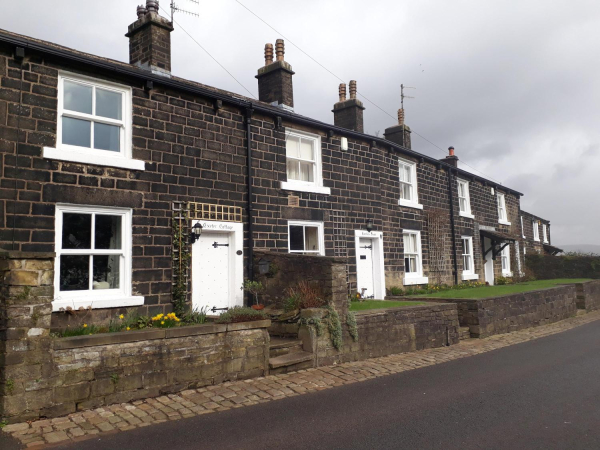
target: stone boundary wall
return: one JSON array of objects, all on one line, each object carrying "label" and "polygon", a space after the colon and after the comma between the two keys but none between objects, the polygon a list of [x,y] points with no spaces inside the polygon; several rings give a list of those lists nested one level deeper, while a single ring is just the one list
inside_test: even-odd
[{"label": "stone boundary wall", "polygon": [[536,279],[582,278],[600,279],[600,255],[594,256],[572,256],[568,255],[558,256],[527,254],[525,261],[526,268],[532,272]]},{"label": "stone boundary wall", "polygon": [[[312,352],[315,356],[315,367],[331,365],[351,361],[358,361],[370,358],[457,344],[459,340],[459,322],[456,304],[431,304],[427,305],[373,310],[357,312],[356,317],[359,339],[355,342],[349,332],[346,317],[340,314],[343,336],[343,347],[338,351],[332,344],[329,331],[325,325],[323,335],[317,336],[315,327],[303,325],[300,327],[299,338],[303,340],[304,350]],[[325,317],[326,310],[302,310],[301,317]]]},{"label": "stone boundary wall", "polygon": [[591,282],[579,283],[576,284],[577,295],[577,299],[576,304],[578,309],[589,311],[587,312],[592,311],[600,309],[600,281],[589,281]]},{"label": "stone boundary wall", "polygon": [[[468,326],[472,337],[483,338],[493,335],[507,333],[527,328],[540,326],[566,319],[576,314],[577,291],[575,285],[565,285],[557,287],[482,299],[442,299],[446,302],[457,304],[459,320],[462,327]],[[432,302],[443,300],[437,298],[420,298],[419,300]]]},{"label": "stone boundary wall", "polygon": [[[345,316],[348,309],[347,261],[341,258],[296,254],[277,252],[254,250],[254,269],[255,279],[262,282],[266,289],[264,293],[260,295],[261,302],[267,305],[273,304],[280,305],[286,294],[286,290],[301,281],[305,281],[318,284],[322,290],[326,300],[331,301],[339,313]],[[268,272],[261,273],[261,261],[267,270],[268,263]]]}]

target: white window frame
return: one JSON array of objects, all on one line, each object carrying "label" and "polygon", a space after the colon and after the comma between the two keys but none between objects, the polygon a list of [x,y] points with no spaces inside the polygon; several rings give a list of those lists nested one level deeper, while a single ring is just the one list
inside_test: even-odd
[{"label": "white window frame", "polygon": [[508,221],[507,210],[506,208],[505,195],[504,193],[497,192],[496,197],[497,201],[498,219],[499,224],[507,225],[511,225],[511,222]]},{"label": "white window frame", "polygon": [[[331,192],[331,188],[323,186],[322,163],[322,144],[320,135],[292,129],[286,129],[286,143],[289,136],[313,141],[313,148],[315,157],[314,176],[314,182],[308,182],[297,180],[289,180],[281,182],[281,189],[293,191],[313,193],[324,194],[329,195]],[[287,175],[287,148],[286,150],[286,177]]]},{"label": "white window frame", "polygon": [[[474,215],[472,213],[470,202],[469,181],[457,178],[457,190],[459,209],[459,216],[467,218],[474,219]],[[461,202],[460,189],[462,185],[465,195],[464,200],[465,198],[466,208],[464,211],[461,208]]]},{"label": "white window frame", "polygon": [[506,277],[512,277],[513,275],[511,271],[510,250],[510,244],[505,246],[501,253],[501,261],[502,275]]},{"label": "white window frame", "polygon": [[[55,297],[52,303],[53,311],[60,311],[69,307],[76,310],[81,307],[86,308],[91,307],[91,309],[139,306],[144,304],[144,296],[132,296],[132,210],[124,208],[110,208],[106,207],[63,204],[57,204],[55,218],[55,249],[56,253],[54,277]],[[120,276],[120,289],[83,290],[79,291],[60,291],[60,261],[61,255],[72,254],[106,254],[115,252],[110,250],[74,249],[62,249],[62,237],[63,213],[96,214],[104,214],[121,216],[122,237],[121,241],[123,258]],[[93,243],[94,237],[93,232],[91,238]]]},{"label": "white window frame", "polygon": [[539,222],[536,220],[532,220],[533,236],[534,241],[538,242],[540,241],[539,230]]},{"label": "white window frame", "polygon": [[[307,221],[288,221],[288,253],[311,254],[325,256],[324,239],[324,226],[323,222]],[[291,250],[290,228],[291,226],[314,227],[318,227],[319,251],[307,250]]]},{"label": "white window frame", "polygon": [[[145,161],[132,159],[132,91],[131,87],[76,74],[60,71],[58,81],[57,133],[56,148],[44,147],[43,152],[43,158],[81,163],[137,170],[145,170]],[[64,109],[64,81],[69,81],[93,87],[102,89],[120,93],[122,97],[122,120],[118,120],[96,116],[93,107],[92,114],[81,113]],[[69,117],[83,119],[94,122],[121,126],[120,138],[120,152],[110,151],[62,144],[62,117]],[[93,125],[92,127],[91,142],[93,146]],[[92,101],[95,106],[95,94]]]},{"label": "white window frame", "polygon": [[411,192],[413,197],[409,200],[399,198],[398,203],[401,207],[402,206],[418,209],[423,209],[423,205],[418,202],[418,193],[417,170],[417,163],[413,161],[401,158],[398,158],[398,167],[399,185],[405,182],[400,182],[400,174],[402,170],[403,166],[409,167],[411,171],[411,176],[413,181],[410,183],[404,183],[411,185],[412,189]]},{"label": "white window frame", "polygon": [[[404,266],[404,274],[403,285],[413,285],[428,284],[428,277],[423,276],[423,264],[422,253],[421,236],[421,232],[417,230],[411,230],[403,229],[403,243],[404,241],[404,234],[412,234],[416,235],[417,250],[416,254],[418,258],[418,272],[408,273],[407,274],[406,269]],[[405,265],[403,255],[403,263],[405,267]]]},{"label": "white window frame", "polygon": [[524,227],[523,216],[520,216],[520,220],[522,233],[522,238],[526,239]]},{"label": "white window frame", "polygon": [[549,240],[548,242],[547,225],[543,223],[542,223],[543,241],[543,243],[548,244]]},{"label": "white window frame", "polygon": [[[462,245],[462,249],[463,269],[461,277],[463,281],[471,280],[475,280],[479,279],[479,275],[475,273],[474,263],[474,259],[473,240],[472,236],[461,236]],[[465,265],[464,262],[466,257],[470,259],[470,270],[464,270]],[[469,248],[470,252],[465,254],[464,247],[464,242],[466,239],[469,243]]]}]

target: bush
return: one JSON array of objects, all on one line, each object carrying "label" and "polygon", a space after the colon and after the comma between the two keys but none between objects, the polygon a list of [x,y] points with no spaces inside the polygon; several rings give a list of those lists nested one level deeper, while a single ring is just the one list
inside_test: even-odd
[{"label": "bush", "polygon": [[503,285],[512,284],[512,280],[509,278],[503,277],[501,276],[497,278],[495,284],[498,285]]},{"label": "bush", "polygon": [[301,308],[301,297],[296,293],[293,294],[288,297],[283,301],[283,305],[285,312],[287,312],[297,310]]},{"label": "bush", "polygon": [[320,285],[316,283],[310,283],[306,281],[301,281],[295,286],[287,289],[288,298],[296,298],[300,300],[299,305],[300,309],[313,308],[318,308],[325,305],[326,301],[322,292]]},{"label": "bush", "polygon": [[226,312],[222,314],[216,321],[216,323],[223,324],[244,322],[268,319],[268,315],[262,311],[255,310],[249,307],[236,306],[230,309]]},{"label": "bush", "polygon": [[404,291],[402,288],[393,286],[395,287],[393,287],[390,288],[390,294],[394,296],[400,296],[404,295]]}]

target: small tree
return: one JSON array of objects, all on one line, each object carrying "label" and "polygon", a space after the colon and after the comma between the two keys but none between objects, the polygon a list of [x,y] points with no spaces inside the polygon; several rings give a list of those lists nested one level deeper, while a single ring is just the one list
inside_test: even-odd
[{"label": "small tree", "polygon": [[259,281],[253,281],[246,279],[242,285],[241,289],[248,292],[253,296],[255,304],[258,305],[258,297],[265,289],[264,285]]}]

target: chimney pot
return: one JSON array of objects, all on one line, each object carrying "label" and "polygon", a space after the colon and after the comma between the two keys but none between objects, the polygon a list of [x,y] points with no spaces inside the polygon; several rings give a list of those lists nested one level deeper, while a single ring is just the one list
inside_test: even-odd
[{"label": "chimney pot", "polygon": [[276,60],[279,61],[284,61],[285,48],[285,44],[283,39],[277,39],[276,44]]},{"label": "chimney pot", "polygon": [[398,110],[398,124],[400,125],[404,125],[405,119],[405,113],[403,108],[402,108]]},{"label": "chimney pot", "polygon": [[449,156],[455,156],[454,148],[455,147],[451,146],[448,148],[449,152]]},{"label": "chimney pot", "polygon": [[142,5],[141,5],[137,7],[137,13],[138,19],[140,19],[144,16],[145,16],[147,12],[146,8]]},{"label": "chimney pot", "polygon": [[273,63],[273,54],[274,56],[273,49],[273,44],[269,43],[265,44],[265,66],[267,66]]},{"label": "chimney pot", "polygon": [[158,13],[159,9],[159,1],[157,0],[147,0],[146,5],[147,12],[151,12]]},{"label": "chimney pot", "polygon": [[356,80],[351,80],[349,84],[350,94],[350,99],[356,99],[357,89],[357,84]]},{"label": "chimney pot", "polygon": [[339,86],[339,101],[342,102],[346,100],[347,91],[345,83],[341,83]]},{"label": "chimney pot", "polygon": [[402,107],[398,111],[398,124],[388,128],[385,130],[384,135],[385,139],[395,143],[401,146],[406,148],[411,149],[411,132],[410,127],[405,124],[405,111]]}]

